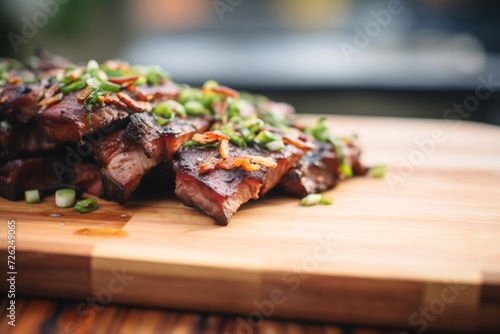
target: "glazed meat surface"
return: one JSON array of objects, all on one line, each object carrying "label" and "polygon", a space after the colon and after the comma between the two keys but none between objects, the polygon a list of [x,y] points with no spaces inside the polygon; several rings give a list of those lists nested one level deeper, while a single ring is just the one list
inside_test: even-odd
[{"label": "glazed meat surface", "polygon": [[229,170],[216,169],[209,173],[203,174],[199,172],[199,165],[217,155],[217,151],[213,149],[203,150],[191,147],[181,148],[179,152],[179,158],[174,164],[174,171],[176,175],[176,194],[183,203],[200,209],[210,216],[220,225],[226,225],[241,205],[252,199],[257,199],[275,186],[283,175],[296,163],[304,152],[291,145],[287,145],[284,150],[277,152],[264,151],[251,148],[243,150],[231,144],[230,149],[230,156],[255,155],[273,159],[277,164],[276,168],[270,169],[263,166],[257,171],[248,172],[240,168]]}]

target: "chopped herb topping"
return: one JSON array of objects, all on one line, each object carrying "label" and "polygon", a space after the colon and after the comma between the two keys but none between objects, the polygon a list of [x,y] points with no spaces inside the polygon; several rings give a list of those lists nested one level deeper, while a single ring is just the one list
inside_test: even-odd
[{"label": "chopped herb topping", "polygon": [[139,78],[136,82],[137,85],[142,85],[146,84],[153,85],[159,85],[169,80],[170,75],[160,67],[156,65],[147,66],[141,65],[136,66],[132,67],[132,73],[139,74]]},{"label": "chopped herb topping", "polygon": [[313,206],[319,204],[327,205],[331,205],[334,203],[334,199],[330,197],[322,195],[323,194],[310,194],[300,200],[300,205],[305,206]]},{"label": "chopped herb topping", "polygon": [[173,118],[178,117],[182,118],[186,116],[186,111],[183,105],[178,102],[174,100],[167,100],[169,101],[162,102],[153,108],[153,117],[156,122],[161,125],[165,125],[169,123]]},{"label": "chopped herb topping", "polygon": [[344,162],[343,143],[342,139],[333,135],[330,130],[328,124],[328,120],[323,117],[318,120],[316,124],[312,126],[305,129],[304,132],[314,137],[318,141],[324,143],[329,142],[336,147],[336,154],[338,155],[340,162],[340,168],[344,175],[349,178],[352,177],[352,169]]},{"label": "chopped herb topping", "polygon": [[91,86],[90,87],[90,92],[88,96],[84,101],[84,105],[87,110],[90,111],[97,105],[103,105],[103,103],[100,98],[100,97],[105,95],[105,92],[99,89],[99,87]]},{"label": "chopped herb topping", "polygon": [[77,202],[74,208],[74,211],[80,213],[86,213],[91,212],[97,210],[98,206],[98,203],[96,199],[86,199],[81,201]]},{"label": "chopped herb topping", "polygon": [[374,166],[369,169],[368,174],[374,178],[381,178],[385,177],[387,170],[387,166],[385,165],[381,165],[377,166]]}]

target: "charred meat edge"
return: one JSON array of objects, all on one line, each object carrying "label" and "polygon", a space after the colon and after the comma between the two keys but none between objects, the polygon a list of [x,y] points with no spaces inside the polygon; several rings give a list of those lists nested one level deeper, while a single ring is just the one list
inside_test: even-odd
[{"label": "charred meat edge", "polygon": [[171,158],[182,144],[191,138],[195,132],[204,132],[209,126],[208,120],[198,119],[173,120],[170,124],[163,128],[156,124],[149,114],[133,114],[127,127],[104,137],[101,141],[91,147],[103,167],[101,171],[105,193],[115,201],[122,205],[128,201],[131,195],[139,185],[144,175],[154,167]]},{"label": "charred meat edge", "polygon": [[201,163],[207,161],[212,157],[217,155],[217,150],[202,150],[192,147],[180,148],[178,160],[174,162],[174,171],[176,175],[176,195],[185,205],[193,206],[202,210],[212,218],[220,225],[227,225],[232,217],[241,205],[252,199],[257,199],[275,186],[283,175],[295,164],[304,152],[288,144],[283,151],[277,152],[264,151],[251,148],[244,150],[230,144],[230,156],[253,155],[258,155],[272,158],[277,162],[278,166],[272,170],[262,166],[258,171],[248,172],[242,169],[224,170],[217,169],[207,174],[200,174],[198,168]]}]

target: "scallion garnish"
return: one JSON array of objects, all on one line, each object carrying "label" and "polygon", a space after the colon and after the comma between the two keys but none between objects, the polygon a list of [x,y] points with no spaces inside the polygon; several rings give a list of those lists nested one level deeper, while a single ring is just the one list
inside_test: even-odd
[{"label": "scallion garnish", "polygon": [[204,115],[209,115],[210,113],[208,109],[200,102],[198,101],[193,100],[186,102],[184,105],[185,110],[188,116],[196,117]]},{"label": "scallion garnish", "polygon": [[99,65],[97,61],[92,59],[87,62],[87,67],[86,65],[87,71],[95,70],[97,70],[99,69]]},{"label": "scallion garnish", "polygon": [[229,137],[231,142],[241,148],[246,148],[247,144],[240,134],[234,130],[234,124],[230,123],[229,123],[222,125],[219,129],[221,132]]},{"label": "scallion garnish", "polygon": [[322,195],[320,200],[320,204],[327,205],[332,205],[334,202],[334,198],[327,196]]},{"label": "scallion garnish", "polygon": [[169,74],[160,67],[156,65],[146,66],[139,65],[133,67],[132,70],[136,73],[140,75],[139,79],[136,82],[137,85],[144,84],[155,85],[159,85],[169,78]]},{"label": "scallion garnish", "polygon": [[181,88],[181,91],[179,97],[179,102],[183,104],[184,105],[190,101],[197,101],[201,103],[200,100],[203,96],[203,94],[201,90],[196,88],[192,88],[188,86],[186,86]]},{"label": "scallion garnish", "polygon": [[374,166],[370,168],[368,174],[374,178],[384,178],[387,171],[387,166],[385,165],[380,165],[378,166]]},{"label": "scallion garnish", "polygon": [[271,151],[277,151],[282,149],[285,147],[282,139],[280,135],[271,132],[267,130],[266,130],[259,132],[255,138],[255,141],[258,145]]},{"label": "scallion garnish", "polygon": [[194,147],[201,150],[210,149],[214,149],[218,147],[218,144],[209,144],[203,145],[193,140],[189,140],[191,141],[188,141],[181,146],[186,147]]},{"label": "scallion garnish", "polygon": [[282,140],[274,140],[276,141],[272,141],[265,144],[265,147],[270,151],[278,151],[284,149],[285,146]]},{"label": "scallion garnish", "polygon": [[93,199],[86,199],[81,201],[77,202],[74,208],[74,211],[80,213],[86,213],[94,211],[98,208],[98,205],[97,200]]},{"label": "scallion garnish", "polygon": [[33,190],[28,190],[24,192],[25,198],[25,200],[27,204],[31,204],[40,203],[40,197],[39,190],[35,189]]},{"label": "scallion garnish", "polygon": [[98,87],[92,86],[90,88],[90,92],[89,96],[85,99],[84,104],[85,108],[89,111],[93,109],[95,105],[103,105],[102,101],[98,98],[101,96],[105,95],[105,92],[100,90]]},{"label": "scallion garnish", "polygon": [[67,208],[72,207],[75,203],[75,199],[76,193],[74,189],[61,189],[56,191],[55,196],[55,203],[57,207],[62,208]]},{"label": "scallion garnish", "polygon": [[119,85],[112,83],[108,81],[102,81],[99,88],[104,91],[112,92],[116,93],[120,91],[121,87]]},{"label": "scallion garnish", "polygon": [[334,203],[334,199],[330,197],[322,195],[323,194],[310,194],[305,197],[301,199],[300,204],[303,206],[311,206],[319,204],[327,205],[331,205]]},{"label": "scallion garnish", "polygon": [[346,178],[352,178],[353,176],[353,172],[352,168],[348,164],[343,161],[340,164],[340,169],[342,173],[343,174],[344,174]]},{"label": "scallion garnish", "polygon": [[319,119],[315,125],[310,127],[306,128],[304,132],[311,135],[317,140],[321,142],[328,142],[331,136],[328,125],[328,122],[326,118],[323,117]]},{"label": "scallion garnish", "polygon": [[80,78],[72,82],[65,85],[60,88],[62,93],[65,95],[83,89],[87,86],[87,84],[86,80],[82,77],[80,77]]},{"label": "scallion garnish", "polygon": [[157,123],[161,125],[165,125],[169,123],[171,119],[177,117],[175,116],[182,117],[186,117],[186,111],[184,107],[178,102],[174,100],[168,100],[157,105],[153,110],[153,117]]}]

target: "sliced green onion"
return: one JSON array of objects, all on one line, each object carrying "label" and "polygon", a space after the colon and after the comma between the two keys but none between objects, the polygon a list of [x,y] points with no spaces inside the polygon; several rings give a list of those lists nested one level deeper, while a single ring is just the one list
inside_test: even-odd
[{"label": "sliced green onion", "polygon": [[85,108],[89,111],[91,111],[95,105],[101,105],[103,104],[99,98],[101,96],[105,93],[98,88],[99,87],[91,86],[89,96],[85,99],[84,104]]},{"label": "sliced green onion", "polygon": [[255,134],[256,132],[260,130],[260,129],[264,124],[264,123],[261,119],[257,118],[252,118],[254,119],[247,120],[243,122],[243,126],[247,128],[250,132]]},{"label": "sliced green onion", "polygon": [[335,150],[338,157],[341,162],[343,162],[344,158],[343,147],[342,140],[339,138],[334,136],[330,136],[329,139],[330,143],[335,146]]},{"label": "sliced green onion", "polygon": [[149,71],[147,75],[147,80],[150,85],[159,85],[164,81],[162,80],[168,79],[169,75],[167,72],[166,72],[160,67],[156,65],[152,65],[150,66],[149,67]]},{"label": "sliced green onion", "polygon": [[134,82],[134,84],[139,86],[147,84],[147,77],[144,75],[139,74],[139,75],[138,79]]},{"label": "sliced green onion", "polygon": [[310,194],[305,197],[301,199],[300,204],[303,206],[312,206],[318,204],[319,204],[322,196],[321,194]]},{"label": "sliced green onion", "polygon": [[209,80],[205,82],[203,86],[204,89],[210,89],[215,88],[219,86],[219,83],[217,81],[213,80]]},{"label": "sliced green onion", "polygon": [[76,193],[74,189],[61,189],[56,191],[55,196],[55,203],[57,207],[62,208],[67,208],[72,207],[75,203],[75,199]]},{"label": "sliced green onion", "polygon": [[209,144],[203,145],[193,140],[190,140],[183,144],[182,147],[194,147],[201,150],[209,149],[213,149],[218,147],[218,144]]},{"label": "sliced green onion", "polygon": [[197,101],[203,97],[203,94],[201,90],[187,86],[187,87],[182,88],[179,97],[179,102],[185,105],[187,102],[192,101]]},{"label": "sliced green onion", "polygon": [[104,91],[113,92],[117,93],[118,92],[119,92],[121,88],[119,85],[112,83],[108,81],[102,81],[100,85],[100,89]]},{"label": "sliced green onion", "polygon": [[156,65],[147,66],[139,65],[132,68],[134,72],[143,76],[146,78],[146,82],[151,85],[159,85],[163,83],[163,81],[169,78],[169,74],[160,67]]},{"label": "sliced green onion", "polygon": [[328,120],[323,117],[318,120],[314,126],[308,127],[304,130],[304,132],[311,135],[317,140],[321,142],[326,142],[329,140],[330,136],[328,125]]},{"label": "sliced green onion", "polygon": [[257,136],[255,138],[255,142],[261,146],[271,151],[277,151],[282,149],[285,147],[282,138],[278,135],[266,130],[259,132]]},{"label": "sliced green onion", "polygon": [[91,77],[86,80],[87,85],[91,87],[99,88],[101,84],[101,81],[98,79],[94,77]]},{"label": "sliced green onion", "polygon": [[369,175],[373,177],[374,178],[381,178],[385,177],[387,170],[387,166],[385,165],[380,165],[378,166],[374,166],[369,169]]},{"label": "sliced green onion", "polygon": [[27,204],[31,204],[40,203],[40,195],[38,190],[36,189],[32,190],[28,190],[24,192],[25,198],[25,200]]},{"label": "sliced green onion", "polygon": [[260,145],[266,145],[267,143],[279,140],[281,139],[275,134],[274,134],[267,130],[266,130],[259,132],[259,133],[256,137],[256,142]]},{"label": "sliced green onion", "polygon": [[282,140],[275,140],[277,141],[272,141],[265,144],[265,147],[270,151],[278,151],[284,149],[285,146]]},{"label": "sliced green onion", "polygon": [[231,101],[233,102],[229,103],[226,113],[227,113],[229,119],[235,118],[240,116],[241,112],[241,111],[237,102],[239,101]]},{"label": "sliced green onion", "polygon": [[157,115],[167,119],[172,118],[176,116],[182,116],[180,117],[186,116],[186,111],[184,107],[178,102],[174,100],[169,100],[159,104],[153,109],[153,113]]},{"label": "sliced green onion", "polygon": [[192,116],[195,117],[203,115],[209,115],[210,113],[208,109],[201,103],[201,102],[193,100],[185,103],[184,106],[186,112],[188,116]]},{"label": "sliced green onion", "polygon": [[162,126],[169,124],[171,120],[170,118],[165,118],[154,113],[153,114],[153,118],[155,121],[157,123]]},{"label": "sliced green onion", "polygon": [[352,166],[350,166],[344,162],[343,161],[340,165],[341,172],[347,177],[345,178],[352,178],[353,176],[353,171],[351,167]]},{"label": "sliced green onion", "polygon": [[102,81],[107,81],[108,79],[108,78],[107,74],[103,71],[99,69],[95,69],[90,71],[89,72],[92,77],[93,77],[98,79]]},{"label": "sliced green onion", "polygon": [[324,196],[320,194],[310,194],[305,197],[301,199],[300,204],[303,206],[311,206],[319,204],[327,205],[331,205],[334,203],[334,199],[328,196]]},{"label": "sliced green onion", "polygon": [[124,75],[124,71],[111,69],[108,67],[103,65],[99,67],[108,77],[112,78],[116,77],[120,77]]},{"label": "sliced green onion", "polygon": [[39,79],[35,77],[31,77],[33,78],[23,78],[22,80],[23,84],[27,84],[38,83],[39,81]]},{"label": "sliced green onion", "polygon": [[87,86],[87,83],[85,79],[84,78],[80,78],[60,88],[62,93],[65,95],[83,89]]},{"label": "sliced green onion", "polygon": [[224,134],[228,136],[229,137],[231,142],[241,148],[246,148],[247,144],[243,138],[233,129],[233,124],[229,123],[222,125],[219,130]]},{"label": "sliced green onion", "polygon": [[77,202],[74,208],[74,211],[80,213],[87,213],[93,211],[95,211],[98,207],[98,205],[97,200],[93,199],[87,199]]},{"label": "sliced green onion", "polygon": [[332,205],[334,203],[334,199],[331,197],[322,195],[320,200],[320,204],[327,205]]},{"label": "sliced green onion", "polygon": [[99,69],[99,65],[97,61],[92,59],[93,60],[89,60],[86,67],[87,71],[89,71]]}]

